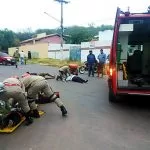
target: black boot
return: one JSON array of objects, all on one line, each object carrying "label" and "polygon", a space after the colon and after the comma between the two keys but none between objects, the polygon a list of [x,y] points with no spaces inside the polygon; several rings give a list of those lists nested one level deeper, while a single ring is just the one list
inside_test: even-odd
[{"label": "black boot", "polygon": [[33,109],[32,117],[36,118],[40,118],[40,115],[37,109],[35,109],[34,111]]},{"label": "black boot", "polygon": [[89,80],[85,80],[84,83],[87,83],[88,81]]},{"label": "black boot", "polygon": [[59,80],[59,76],[57,74],[56,78],[57,82]]},{"label": "black boot", "polygon": [[27,126],[33,123],[33,120],[31,116],[31,111],[30,111],[26,113],[25,114],[26,120],[26,124]]},{"label": "black boot", "polygon": [[63,105],[61,106],[60,107],[60,108],[62,112],[62,116],[66,116],[67,115],[67,111],[65,107]]},{"label": "black boot", "polygon": [[9,123],[9,120],[7,118],[3,118],[5,119],[0,120],[0,129],[4,129],[4,128],[8,127]]}]

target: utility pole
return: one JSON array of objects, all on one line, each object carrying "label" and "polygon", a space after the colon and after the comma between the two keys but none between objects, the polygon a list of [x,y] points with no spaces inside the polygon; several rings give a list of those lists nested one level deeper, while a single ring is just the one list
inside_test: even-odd
[{"label": "utility pole", "polygon": [[61,5],[61,19],[60,23],[61,33],[61,45],[60,49],[61,53],[61,59],[63,59],[63,35],[64,31],[63,22],[63,4],[68,4],[69,2],[70,1],[60,0],[54,0],[60,3]]}]

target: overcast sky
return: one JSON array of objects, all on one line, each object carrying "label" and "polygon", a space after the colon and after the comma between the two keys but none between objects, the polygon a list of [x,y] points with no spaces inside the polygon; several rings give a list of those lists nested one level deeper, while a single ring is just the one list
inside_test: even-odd
[{"label": "overcast sky", "polygon": [[[24,29],[31,28],[32,30],[33,31],[39,28],[49,28],[47,29],[58,28],[60,25],[60,23],[43,13],[46,12],[52,16],[59,19],[60,21],[60,4],[57,2],[53,0],[0,0],[0,29],[8,28],[9,29],[15,31],[19,31]],[[119,6],[123,10],[127,10],[128,5],[130,8],[131,12],[146,11],[149,4],[150,6],[150,0],[70,0],[70,4],[64,4],[64,26],[79,25],[87,26],[90,23],[94,23],[96,27],[97,26],[103,24],[114,24],[114,18],[117,6]]]}]

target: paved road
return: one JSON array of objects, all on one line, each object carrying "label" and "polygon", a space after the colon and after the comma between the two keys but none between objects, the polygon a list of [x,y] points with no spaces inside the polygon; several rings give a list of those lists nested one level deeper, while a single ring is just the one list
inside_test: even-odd
[{"label": "paved road", "polygon": [[[39,106],[46,111],[45,115],[39,119],[35,119],[33,124],[27,127],[23,125],[18,128],[14,133],[10,134],[0,134],[0,150],[150,150],[150,105],[146,100],[142,98],[138,102],[134,102],[130,103],[131,99],[130,100],[126,98],[124,101],[118,104],[110,104],[108,101],[107,91],[108,92],[106,79],[99,79],[91,77],[90,76],[88,84],[71,83],[57,82],[54,80],[49,80],[49,82],[52,86],[55,91],[60,91],[61,97],[69,112],[68,118],[62,118],[59,109],[53,104],[48,104]],[[24,71],[41,72],[49,72],[55,74],[57,69],[44,66],[34,65],[28,65],[17,69],[11,66],[3,67],[5,66],[0,66],[0,80],[15,74],[21,75]],[[83,75],[84,79],[88,77]]]}]

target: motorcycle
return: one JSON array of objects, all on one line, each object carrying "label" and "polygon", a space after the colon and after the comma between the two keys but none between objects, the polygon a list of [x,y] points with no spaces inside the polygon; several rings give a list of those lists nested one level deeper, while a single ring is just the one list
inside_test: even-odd
[{"label": "motorcycle", "polygon": [[[83,65],[79,67],[79,73],[82,74],[84,74],[87,70],[88,72],[88,64],[86,60]],[[94,73],[97,73],[97,61],[94,66]]]}]

